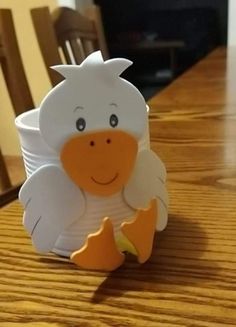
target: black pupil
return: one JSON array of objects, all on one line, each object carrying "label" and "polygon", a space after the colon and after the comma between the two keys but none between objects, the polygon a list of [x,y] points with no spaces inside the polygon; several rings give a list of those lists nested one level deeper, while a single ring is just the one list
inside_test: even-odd
[{"label": "black pupil", "polygon": [[84,130],[86,126],[86,122],[84,118],[79,118],[76,122],[76,127],[79,131],[83,131]]},{"label": "black pupil", "polygon": [[114,114],[113,113],[110,117],[110,124],[113,128],[117,126],[118,124],[118,117]]}]

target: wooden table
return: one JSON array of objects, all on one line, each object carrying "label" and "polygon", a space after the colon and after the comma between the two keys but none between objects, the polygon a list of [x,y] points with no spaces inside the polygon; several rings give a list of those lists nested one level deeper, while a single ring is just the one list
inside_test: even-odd
[{"label": "wooden table", "polygon": [[150,101],[151,111],[151,133],[152,147],[166,163],[169,175],[168,184],[170,199],[169,223],[165,232],[157,235],[152,257],[148,263],[140,266],[131,258],[126,262],[125,266],[110,275],[79,270],[65,260],[52,255],[42,256],[35,253],[21,223],[22,209],[17,201],[0,211],[0,326],[114,326],[213,326],[236,326],[236,149],[236,50],[230,50],[228,63],[225,49],[218,49],[211,54]]}]

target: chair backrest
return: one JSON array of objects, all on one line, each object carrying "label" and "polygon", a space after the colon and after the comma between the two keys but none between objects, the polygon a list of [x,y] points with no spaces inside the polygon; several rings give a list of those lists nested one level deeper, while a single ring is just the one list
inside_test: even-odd
[{"label": "chair backrest", "polygon": [[59,8],[51,15],[47,7],[37,8],[31,10],[31,14],[36,33],[43,58],[48,71],[49,76],[53,86],[63,79],[55,72],[50,68],[51,66],[64,63],[71,64],[79,64],[93,51],[100,49],[103,55],[104,59],[108,59],[108,51],[105,39],[101,16],[100,8],[94,4],[87,9],[84,15],[82,15],[77,11],[70,8],[62,7]]},{"label": "chair backrest", "polygon": [[16,116],[27,110],[32,109],[34,105],[31,94],[26,77],[20,53],[17,41],[11,10],[7,9],[0,9],[0,62],[9,93]]},{"label": "chair backrest", "polygon": [[[3,73],[4,79],[6,83],[15,114],[18,115],[27,110],[32,109],[34,105],[31,94],[26,77],[17,41],[11,9],[0,9],[0,63]],[[2,151],[0,150],[0,187],[1,191],[0,198],[0,207],[18,196],[19,185],[12,185]]]}]

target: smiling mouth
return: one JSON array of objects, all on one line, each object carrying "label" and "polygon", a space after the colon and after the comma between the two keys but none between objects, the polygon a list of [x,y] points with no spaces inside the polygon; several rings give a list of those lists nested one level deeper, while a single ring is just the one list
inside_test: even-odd
[{"label": "smiling mouth", "polygon": [[112,183],[117,179],[118,175],[118,173],[116,173],[114,177],[110,180],[106,182],[102,182],[98,181],[92,177],[91,176],[92,181],[96,183],[96,184],[103,185],[108,185]]}]

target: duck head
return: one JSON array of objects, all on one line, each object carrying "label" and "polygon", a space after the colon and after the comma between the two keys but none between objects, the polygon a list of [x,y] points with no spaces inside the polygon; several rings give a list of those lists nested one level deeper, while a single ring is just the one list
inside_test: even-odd
[{"label": "duck head", "polygon": [[138,150],[138,142],[144,133],[147,122],[147,116],[145,100],[137,89],[120,75],[132,62],[125,59],[113,59],[104,61],[99,51],[88,56],[80,66],[68,65],[52,67],[64,76],[65,80],[52,89],[42,102],[40,109],[39,125],[41,134],[47,144],[57,152],[60,157],[64,170],[76,185],[85,191],[100,196],[108,196],[118,192],[125,186],[132,172],[135,163]]}]

